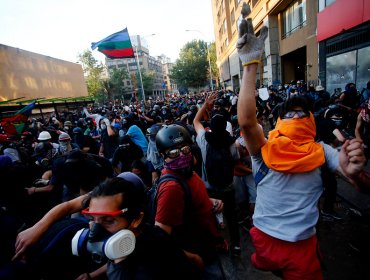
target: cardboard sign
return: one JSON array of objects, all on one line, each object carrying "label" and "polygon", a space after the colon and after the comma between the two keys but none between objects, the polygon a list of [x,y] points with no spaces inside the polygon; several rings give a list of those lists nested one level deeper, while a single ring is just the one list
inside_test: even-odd
[{"label": "cardboard sign", "polygon": [[259,96],[262,100],[266,101],[269,97],[268,89],[266,88],[260,88],[262,89],[258,89],[259,95]]}]

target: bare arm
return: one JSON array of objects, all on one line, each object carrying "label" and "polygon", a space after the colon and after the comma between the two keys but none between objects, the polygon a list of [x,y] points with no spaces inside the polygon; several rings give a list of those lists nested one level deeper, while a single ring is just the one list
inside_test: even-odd
[{"label": "bare arm", "polygon": [[205,101],[201,108],[198,111],[193,121],[193,125],[195,130],[197,134],[202,130],[204,130],[204,128],[202,124],[201,125],[201,121],[204,115],[207,111],[208,106],[213,104],[217,97],[217,93],[215,92],[206,97]]},{"label": "bare arm", "polygon": [[19,259],[24,257],[26,251],[29,246],[36,243],[49,228],[52,224],[59,220],[68,215],[82,210],[82,202],[86,195],[84,195],[74,199],[60,204],[51,209],[42,219],[33,226],[19,233],[16,240],[15,249],[15,254],[12,260]]},{"label": "bare arm", "polygon": [[361,130],[362,128],[363,122],[361,114],[358,114],[355,130],[355,135],[356,139],[362,139],[361,134]]},{"label": "bare arm", "polygon": [[111,136],[109,137],[114,136],[116,135],[116,133],[111,126],[112,125],[107,125],[107,130],[108,136]]},{"label": "bare arm", "polygon": [[265,143],[265,140],[262,128],[258,124],[256,116],[256,106],[255,95],[254,88],[255,90],[256,73],[258,64],[249,64],[243,68],[243,75],[241,87],[239,95],[239,99],[237,107],[238,120],[240,128],[247,146],[248,151],[250,155],[257,155],[261,148]]}]

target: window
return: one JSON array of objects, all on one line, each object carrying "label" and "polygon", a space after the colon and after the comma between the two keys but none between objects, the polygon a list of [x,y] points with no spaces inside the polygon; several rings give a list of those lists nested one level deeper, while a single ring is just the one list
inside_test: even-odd
[{"label": "window", "polygon": [[130,86],[131,82],[129,81],[127,81],[126,84],[128,86]]},{"label": "window", "polygon": [[232,26],[234,24],[235,20],[235,15],[234,10],[233,8],[231,14],[231,18]]},{"label": "window", "polygon": [[295,2],[290,6],[283,12],[283,36],[282,34],[283,39],[289,36],[296,31],[306,25],[306,0],[300,0]]},{"label": "window", "polygon": [[224,35],[227,31],[227,25],[226,18],[223,23],[223,33]]},{"label": "window", "polygon": [[326,7],[330,5],[335,2],[337,1],[335,0],[319,0],[319,12],[323,10]]}]

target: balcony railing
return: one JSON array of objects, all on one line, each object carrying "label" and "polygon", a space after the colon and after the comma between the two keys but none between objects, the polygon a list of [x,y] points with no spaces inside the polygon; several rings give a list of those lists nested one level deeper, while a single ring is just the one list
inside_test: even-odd
[{"label": "balcony railing", "polygon": [[293,33],[302,28],[305,26],[306,26],[306,21],[304,21],[297,26],[287,32],[282,35],[282,39],[284,39],[288,37]]}]

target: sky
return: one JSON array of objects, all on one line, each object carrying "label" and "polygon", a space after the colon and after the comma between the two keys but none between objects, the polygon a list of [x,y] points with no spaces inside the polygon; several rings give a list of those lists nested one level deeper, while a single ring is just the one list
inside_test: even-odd
[{"label": "sky", "polygon": [[[130,36],[137,35],[144,37],[147,42],[151,56],[165,55],[175,62],[181,49],[186,43],[195,39],[210,42],[214,42],[214,31],[212,15],[212,0],[79,0],[0,0],[0,44],[5,45],[72,62],[78,62],[78,55],[87,50],[91,50],[91,43],[96,42],[127,27]],[[104,61],[104,55],[96,50],[91,52],[97,60]],[[187,32],[185,30],[198,30]]]}]

